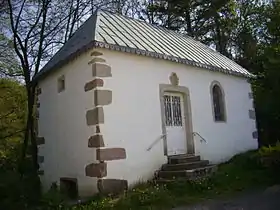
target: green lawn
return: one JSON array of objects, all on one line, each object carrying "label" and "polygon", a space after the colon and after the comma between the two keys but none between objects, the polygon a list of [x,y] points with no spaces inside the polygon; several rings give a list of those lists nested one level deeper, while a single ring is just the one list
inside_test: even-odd
[{"label": "green lawn", "polygon": [[223,196],[229,196],[240,191],[248,189],[259,188],[275,184],[279,181],[277,174],[280,174],[271,167],[264,167],[260,160],[260,152],[256,151],[251,151],[234,157],[226,163],[219,165],[217,172],[210,177],[195,181],[178,180],[167,185],[159,185],[151,183],[140,184],[133,189],[117,197],[97,197],[92,201],[87,204],[72,207],[72,209],[78,210],[101,209],[169,209],[172,207],[189,204],[207,199]]},{"label": "green lawn", "polygon": [[[87,210],[99,210],[114,209],[118,210],[135,209],[168,209],[182,205],[190,204],[208,199],[226,196],[230,196],[243,190],[266,187],[275,184],[279,182],[280,172],[279,161],[280,145],[278,149],[272,148],[268,148],[257,151],[253,151],[234,156],[231,160],[226,163],[219,165],[218,170],[210,177],[195,181],[177,180],[166,185],[159,185],[152,182],[139,184],[132,189],[118,196],[111,196],[104,197],[100,196],[96,196],[86,203],[74,206],[68,206],[63,204],[64,198],[57,190],[52,190],[37,200],[38,192],[33,200],[32,184],[25,182],[23,186],[18,185],[14,180],[11,175],[7,177],[2,177],[2,183],[0,195],[7,195],[4,199],[0,197],[0,209],[35,209],[39,210],[52,209]],[[273,157],[266,159],[266,165],[261,161],[265,157]],[[7,186],[8,180],[6,179],[11,179],[10,184]]]}]

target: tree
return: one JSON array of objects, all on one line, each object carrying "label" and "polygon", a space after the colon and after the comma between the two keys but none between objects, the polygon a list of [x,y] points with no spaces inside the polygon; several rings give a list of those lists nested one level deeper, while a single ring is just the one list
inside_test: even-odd
[{"label": "tree", "polygon": [[24,159],[26,154],[26,150],[30,138],[32,149],[32,158],[35,171],[38,169],[37,158],[37,148],[36,139],[34,131],[34,121],[33,112],[35,100],[36,83],[32,80],[34,76],[36,76],[42,66],[73,34],[76,29],[91,15],[96,8],[105,7],[114,9],[117,4],[119,10],[120,9],[119,4],[123,7],[126,6],[126,12],[130,11],[130,4],[122,4],[129,2],[136,2],[132,0],[128,1],[112,0],[100,1],[102,0],[67,0],[63,1],[55,0],[37,0],[33,1],[29,0],[6,0],[8,10],[5,14],[5,19],[8,19],[9,24],[5,24],[5,34],[7,38],[12,33],[11,41],[12,40],[14,50],[19,62],[22,76],[24,80],[27,95],[28,113],[22,155],[22,159]]},{"label": "tree", "polygon": [[[14,151],[19,149],[20,141],[24,134],[26,113],[26,98],[24,86],[18,82],[14,81],[10,79],[0,79],[0,140],[0,165],[4,164],[5,160],[8,159],[16,163],[17,155],[18,153]],[[12,156],[14,158],[9,158]]]},{"label": "tree", "polygon": [[280,20],[280,2],[273,2],[265,11],[268,20],[267,25],[267,30],[263,31],[264,35],[262,36],[266,37],[266,41],[262,43],[260,47],[260,51],[256,59],[255,64],[256,72],[259,78],[253,82],[253,87],[255,95],[255,101],[257,113],[258,121],[258,125],[261,143],[266,145],[271,144],[275,144],[279,140],[280,134],[279,128],[280,120],[280,100],[279,98],[280,92],[280,30],[279,26]]},{"label": "tree", "polygon": [[234,25],[228,21],[234,17],[234,6],[233,1],[227,0],[218,0],[214,1],[208,0],[204,1],[186,0],[188,1],[178,0],[171,0],[159,1],[156,0],[147,2],[147,11],[146,16],[151,22],[173,30],[185,33],[209,45],[213,44],[216,46],[217,50],[226,55],[228,55],[227,50],[227,41]]},{"label": "tree", "polygon": [[7,37],[0,33],[0,78],[4,78],[8,77],[11,78],[15,78],[15,77],[19,79],[22,74],[20,67],[15,54],[12,47],[12,41],[7,38]]}]

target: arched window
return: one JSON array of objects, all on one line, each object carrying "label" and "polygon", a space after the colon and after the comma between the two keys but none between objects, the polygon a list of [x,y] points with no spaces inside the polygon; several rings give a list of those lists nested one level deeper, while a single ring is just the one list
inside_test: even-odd
[{"label": "arched window", "polygon": [[213,82],[211,86],[212,103],[213,109],[214,121],[226,121],[225,104],[224,97],[224,93],[219,83],[215,82]]}]

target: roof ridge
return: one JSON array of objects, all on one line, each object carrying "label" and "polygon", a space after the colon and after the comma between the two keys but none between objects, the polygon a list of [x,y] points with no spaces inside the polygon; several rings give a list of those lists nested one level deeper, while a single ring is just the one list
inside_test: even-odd
[{"label": "roof ridge", "polygon": [[102,8],[98,9],[106,14],[107,13],[108,13],[112,15],[116,15],[124,18],[138,22],[143,23],[147,25],[155,28],[160,29],[167,32],[175,34],[184,38],[187,38],[192,40],[201,46],[202,46],[209,51],[211,51],[218,54],[218,55],[223,57],[227,59],[236,65],[240,66],[241,68],[245,68],[239,64],[234,61],[230,58],[218,51],[212,48],[193,37],[187,34],[183,34],[173,30],[151,23],[147,22],[144,20],[131,17],[111,11],[104,9],[100,9]]},{"label": "roof ridge", "polygon": [[[117,13],[112,11],[102,9],[98,9],[101,11],[105,13],[109,13],[113,15],[117,15],[122,17],[128,19],[142,23],[146,24],[153,27],[168,31],[169,32],[176,33],[176,34],[181,36],[183,37],[190,38],[197,42],[201,43],[200,41],[191,36],[187,34],[183,34],[173,30],[167,28],[162,26],[158,25],[148,22],[144,21],[146,20],[134,18],[129,16]],[[206,46],[208,45],[203,44]]]},{"label": "roof ridge", "polygon": [[[172,30],[164,27],[162,26],[147,22],[145,20],[133,18],[134,17],[129,17],[129,16],[113,12],[114,11],[107,11],[109,10],[103,11],[105,10],[99,9],[105,13],[109,13],[113,15],[117,15],[124,18],[134,21],[146,24],[146,25],[156,28],[166,31],[170,32],[171,33],[175,33],[175,34],[183,37],[190,38],[197,42],[201,42],[200,41],[195,39],[195,38],[188,35],[184,35],[175,31]],[[206,47],[208,46],[206,45],[205,45]]]},{"label": "roof ridge", "polygon": [[150,23],[140,18],[135,18],[105,9],[97,8],[94,12],[73,34],[66,43],[56,53],[39,72],[34,79],[35,81],[44,74],[63,65],[74,57],[89,49],[94,46],[109,48],[113,50],[129,52],[172,61],[200,67],[235,75],[242,75],[246,77],[252,77],[251,73],[231,59],[196,39],[186,34],[171,30],[165,27]]}]

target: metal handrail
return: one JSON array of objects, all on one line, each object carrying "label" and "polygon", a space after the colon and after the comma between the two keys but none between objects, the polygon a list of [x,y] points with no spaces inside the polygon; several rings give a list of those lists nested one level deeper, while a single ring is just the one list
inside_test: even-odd
[{"label": "metal handrail", "polygon": [[195,136],[199,136],[200,138],[201,143],[202,141],[206,143],[207,142],[205,138],[204,138],[197,132],[193,132],[194,137]]},{"label": "metal handrail", "polygon": [[147,149],[147,151],[150,151],[153,147],[155,145],[168,134],[163,134],[157,138]]}]

